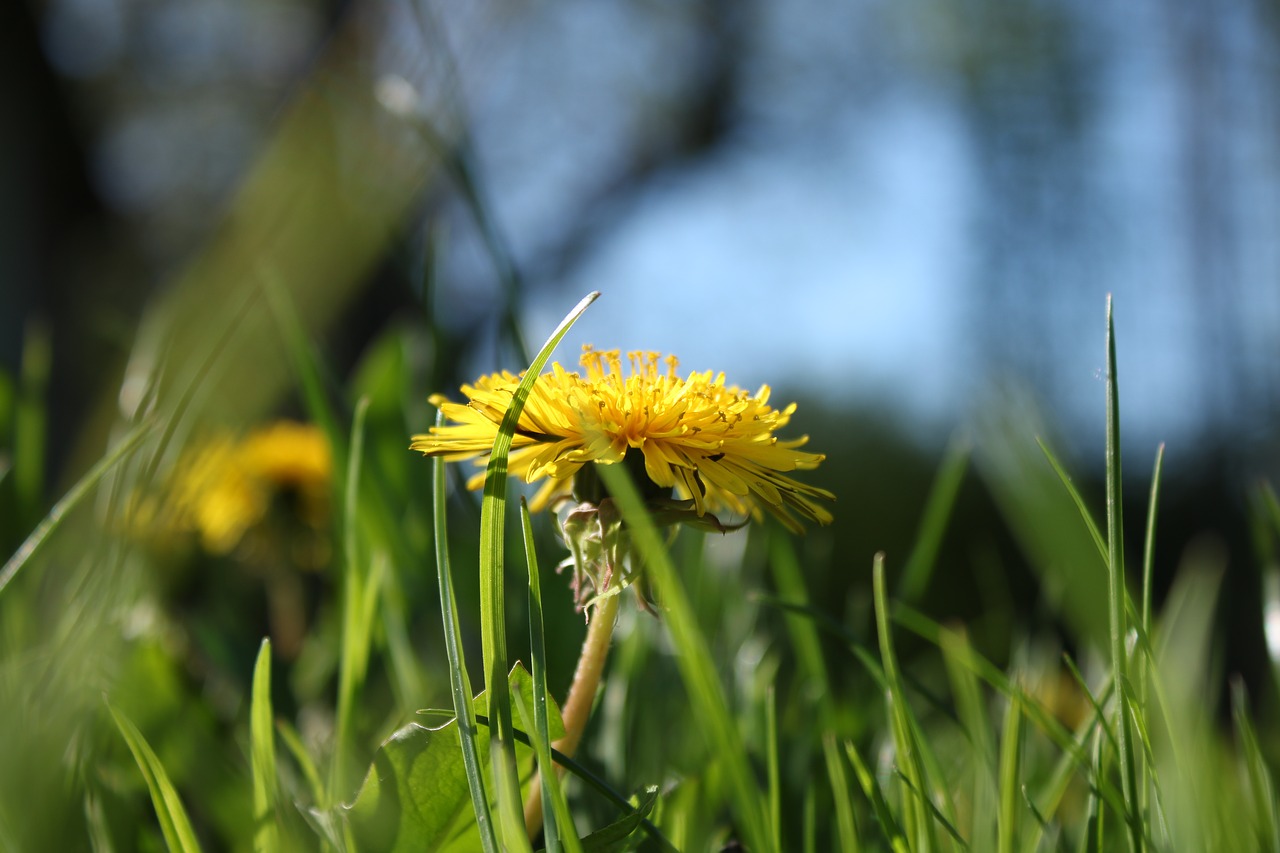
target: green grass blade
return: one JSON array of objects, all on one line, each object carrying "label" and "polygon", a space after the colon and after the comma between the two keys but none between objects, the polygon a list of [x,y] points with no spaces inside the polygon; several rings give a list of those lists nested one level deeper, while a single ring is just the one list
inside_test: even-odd
[{"label": "green grass blade", "polygon": [[302,772],[310,794],[312,803],[317,805],[326,802],[328,798],[323,781],[314,760],[304,745],[298,732],[286,720],[276,720],[275,728],[284,744]]},{"label": "green grass blade", "polygon": [[1111,664],[1116,686],[1117,711],[1118,717],[1117,736],[1123,798],[1126,812],[1122,817],[1130,829],[1130,842],[1133,850],[1139,853],[1145,848],[1139,822],[1140,808],[1137,795],[1136,764],[1133,748],[1130,709],[1131,700],[1128,673],[1128,658],[1125,644],[1128,627],[1126,602],[1128,597],[1125,581],[1118,378],[1117,373],[1113,305],[1110,294],[1107,301],[1106,326],[1107,369],[1106,374],[1106,465],[1110,646]]},{"label": "green grass blade", "polygon": [[644,507],[638,491],[622,465],[599,465],[599,476],[617,502],[637,548],[665,610],[664,617],[678,653],[676,660],[691,701],[694,719],[699,722],[716,758],[723,762],[736,822],[747,848],[759,851],[773,850],[767,821],[746,751],[717,674],[706,640],[701,631],[687,593],[653,522]]},{"label": "green grass blade", "polygon": [[[1140,645],[1135,661],[1134,681],[1136,685],[1136,718],[1141,719],[1146,715],[1148,696],[1148,676],[1151,652],[1149,640],[1152,624],[1152,600],[1155,539],[1159,495],[1165,448],[1162,442],[1157,449],[1152,476],[1144,541],[1140,623],[1144,642]],[[1149,806],[1149,763],[1145,760],[1138,768],[1137,781],[1138,789],[1137,794],[1139,815],[1147,815]]]},{"label": "green grass blade", "polygon": [[0,594],[4,591],[22,569],[40,549],[69,513],[79,505],[111,469],[132,454],[154,427],[154,422],[145,422],[137,425],[63,496],[0,569]]},{"label": "green grass blade", "polygon": [[[533,744],[540,772],[545,849],[550,853],[560,851],[562,836],[565,849],[571,853],[580,853],[581,845],[559,779],[550,758],[551,745],[547,709],[546,658],[540,579],[532,524],[526,501],[521,499],[521,521],[528,571],[529,593],[529,626],[534,707],[532,717]],[[523,720],[526,712],[521,701],[520,708]],[[525,719],[523,724],[528,730],[530,721]]]},{"label": "green grass blade", "polygon": [[850,796],[850,788],[845,773],[844,765],[833,732],[826,732],[823,737],[823,748],[836,816],[837,832],[841,850],[850,852],[860,850],[852,802]]},{"label": "green grass blade", "polygon": [[971,786],[973,801],[973,824],[969,835],[972,848],[979,850],[991,850],[996,844],[995,824],[990,818],[997,813],[997,789],[995,779],[997,768],[997,754],[977,677],[966,663],[971,650],[967,635],[960,631],[944,630],[940,636],[940,646],[957,706],[958,714],[969,741],[973,756]]},{"label": "green grass blade", "polygon": [[999,763],[999,798],[997,850],[1001,853],[1013,853],[1018,832],[1018,803],[1020,790],[1019,771],[1021,760],[1022,719],[1020,694],[1015,693],[1009,697],[1002,732]]},{"label": "green grass blade", "polygon": [[[799,615],[787,615],[785,622],[802,675],[812,684],[824,730],[830,728],[833,699],[828,671],[823,655],[817,629],[814,623],[815,619],[830,619],[826,615],[812,609],[808,593],[793,544],[789,538],[775,530],[769,530],[770,559],[769,564],[775,585],[784,601],[776,601],[778,605]],[[832,620],[832,627],[842,636],[846,635],[845,628]],[[851,635],[847,635],[848,642],[857,642]]]},{"label": "green grass blade", "polygon": [[594,292],[583,299],[562,321],[543,346],[525,373],[500,424],[487,465],[481,511],[479,562],[481,597],[481,628],[485,686],[489,716],[494,721],[490,753],[505,844],[517,850],[528,848],[521,814],[519,784],[511,732],[512,726],[507,670],[504,594],[505,572],[505,528],[508,456],[521,413],[536,380],[558,343],[599,294]]},{"label": "green grass blade", "polygon": [[162,764],[141,733],[132,722],[108,703],[108,708],[128,746],[145,779],[166,844],[170,851],[181,851],[185,853],[197,853],[201,849],[181,800]]},{"label": "green grass blade", "polygon": [[767,802],[774,849],[782,850],[781,803],[782,798],[779,753],[776,691],[773,685],[769,685],[766,695],[765,719],[767,786]]},{"label": "green grass blade", "polygon": [[917,601],[927,587],[933,572],[938,551],[960,488],[968,468],[970,449],[966,441],[954,440],[948,448],[930,491],[915,540],[915,545],[907,560],[898,584],[897,599],[910,602]]},{"label": "green grass blade", "polygon": [[[466,774],[481,842],[485,853],[497,853],[498,846],[481,768],[477,739],[478,730],[473,704],[471,683],[466,666],[449,556],[446,499],[447,490],[446,461],[438,456],[433,462],[434,510],[434,539],[446,653],[449,665],[451,691]],[[437,425],[444,425],[443,413],[437,413]]]},{"label": "green grass blade", "polygon": [[901,827],[895,818],[881,787],[852,743],[845,741],[845,751],[855,771],[855,775],[865,795],[871,803],[885,837],[894,851],[908,851],[909,847]]},{"label": "green grass blade", "polygon": [[263,638],[253,673],[250,712],[251,765],[252,769],[254,818],[255,823],[254,846],[255,853],[271,853],[281,848],[276,817],[277,775],[271,695],[271,640]]},{"label": "green grass blade", "polygon": [[537,732],[536,712],[531,714],[523,698],[517,693],[512,693],[512,699],[525,731],[535,731],[529,741],[535,752],[542,788],[544,824],[544,848],[547,853],[559,853],[562,849],[571,853],[582,853],[582,843],[573,824],[559,776],[555,771],[549,739],[545,731],[546,726],[545,717],[542,723],[543,732]]},{"label": "green grass blade", "polygon": [[[929,789],[925,781],[925,772],[914,734],[916,727],[911,717],[902,684],[902,679],[893,646],[884,573],[884,554],[880,553],[875,556],[873,564],[873,591],[877,632],[887,688],[888,709],[899,769],[906,784],[904,795],[903,824],[912,848],[922,850],[937,850],[937,840],[934,824],[922,799]],[[913,790],[921,795],[913,795]]]},{"label": "green grass blade", "polygon": [[[550,752],[551,760],[579,779],[626,815],[635,817],[638,810],[631,802],[591,770],[553,747]],[[672,844],[655,825],[647,819],[642,819],[639,825],[663,853],[679,853],[679,848]],[[513,729],[513,738],[519,743],[533,747],[532,740],[524,730]],[[485,715],[476,715],[478,725],[489,727],[489,721]]]},{"label": "green grass blade", "polygon": [[1101,558],[1105,562],[1108,557],[1108,549],[1106,540],[1091,514],[1083,497],[1075,486],[1070,475],[1045,441],[1037,436],[1036,441],[1048,462],[1073,501]]},{"label": "green grass blade", "polygon": [[334,753],[330,776],[330,795],[343,800],[356,781],[350,775],[350,754],[354,737],[354,715],[367,670],[380,586],[386,563],[385,555],[379,553],[366,570],[358,539],[357,504],[368,399],[363,399],[357,404],[354,416],[346,476],[343,527],[344,570],[342,600],[343,629],[339,658],[339,676]]},{"label": "green grass blade", "polygon": [[16,402],[13,424],[13,474],[17,505],[24,518],[24,524],[33,519],[29,514],[36,511],[44,505],[44,476],[46,457],[47,414],[46,397],[52,359],[52,349],[49,331],[44,323],[30,322],[26,326],[21,360],[20,389]]},{"label": "green grass blade", "polygon": [[1232,680],[1231,689],[1232,709],[1240,755],[1245,765],[1248,791],[1250,795],[1258,849],[1280,853],[1280,819],[1277,814],[1277,801],[1275,787],[1250,716],[1247,696],[1243,682],[1238,678]]}]

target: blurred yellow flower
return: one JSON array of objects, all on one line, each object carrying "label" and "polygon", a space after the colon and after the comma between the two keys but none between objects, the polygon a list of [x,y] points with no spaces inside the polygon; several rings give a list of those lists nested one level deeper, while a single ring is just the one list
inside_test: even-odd
[{"label": "blurred yellow flower", "polygon": [[[825,456],[799,450],[808,436],[782,440],[774,433],[788,424],[796,404],[777,410],[768,405],[770,389],[766,384],[753,395],[726,383],[723,373],[692,373],[686,379],[677,376],[678,359],[651,352],[629,352],[630,373],[624,374],[619,352],[585,349],[581,361],[586,377],[565,371],[558,363],[537,378],[521,415],[509,459],[509,472],[531,483],[547,479],[530,503],[534,510],[572,492],[575,477],[587,463],[618,463],[634,451],[641,455],[648,479],[659,489],[674,490],[678,499],[689,502],[698,517],[722,509],[759,518],[764,508],[794,532],[802,529],[796,516],[826,524],[833,518],[819,500],[834,500],[832,493],[797,481],[788,472],[815,469]],[[521,377],[505,372],[485,376],[461,388],[470,403],[456,404],[437,394],[429,399],[454,423],[432,428],[429,434],[413,436],[411,449],[452,460],[481,457],[477,464],[483,465]],[[483,485],[483,472],[467,483],[473,490]]]},{"label": "blurred yellow flower", "polygon": [[288,496],[299,519],[309,526],[320,528],[327,520],[332,463],[329,445],[324,435],[314,426],[281,420],[250,433],[238,442],[224,435],[210,440],[184,461],[172,497],[174,509],[188,526],[198,532],[203,548],[213,554],[227,554],[239,544],[247,531],[264,520],[274,501],[282,495]]}]

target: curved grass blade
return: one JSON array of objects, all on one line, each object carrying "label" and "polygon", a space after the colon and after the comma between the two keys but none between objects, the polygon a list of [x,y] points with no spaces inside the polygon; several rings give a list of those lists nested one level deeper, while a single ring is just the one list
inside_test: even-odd
[{"label": "curved grass blade", "polygon": [[582,848],[556,771],[550,757],[551,744],[547,708],[546,660],[540,580],[531,520],[526,502],[521,499],[521,519],[529,582],[529,623],[533,696],[532,722],[526,717],[527,710],[519,696],[514,694],[525,728],[533,723],[533,745],[537,759],[541,783],[542,813],[545,817],[544,842],[547,853],[557,853],[561,848],[561,835],[568,853],[581,853]]},{"label": "curved grass blade", "polygon": [[197,853],[201,849],[181,800],[159,759],[135,725],[108,703],[108,708],[137,763],[145,779],[166,844],[170,851],[181,851],[185,853]]},{"label": "curved grass blade", "polygon": [[965,662],[972,650],[967,635],[963,630],[943,630],[940,636],[940,647],[963,729],[967,736],[972,754],[971,762],[972,820],[969,839],[975,849],[990,850],[996,845],[996,835],[991,817],[997,814],[997,755],[977,676]]},{"label": "curved grass blade", "polygon": [[1013,693],[1008,699],[1001,740],[999,763],[999,809],[997,825],[997,850],[1001,853],[1013,853],[1018,827],[1018,797],[1021,787],[1018,780],[1021,761],[1022,718],[1020,693]]},{"label": "curved grass blade", "polygon": [[840,850],[853,852],[859,850],[857,830],[852,803],[849,796],[850,788],[848,784],[842,759],[836,743],[835,735],[829,731],[823,734],[823,749],[836,817],[837,837],[840,842]]},{"label": "curved grass blade", "polygon": [[1110,648],[1112,670],[1116,685],[1118,723],[1117,736],[1123,798],[1126,811],[1123,817],[1129,828],[1131,849],[1137,853],[1145,849],[1140,823],[1133,738],[1130,716],[1131,699],[1125,638],[1128,630],[1124,557],[1118,379],[1117,375],[1113,304],[1112,297],[1108,295],[1106,317],[1106,463]]},{"label": "curved grass blade", "polygon": [[363,555],[358,545],[357,503],[363,450],[365,417],[369,400],[363,399],[357,404],[354,416],[348,461],[344,505],[343,534],[344,568],[342,606],[343,629],[340,651],[335,743],[330,779],[330,796],[342,799],[352,781],[349,777],[350,752],[357,699],[366,677],[380,587],[387,565],[386,555],[380,552],[371,560],[367,571],[363,565]]},{"label": "curved grass blade", "polygon": [[[477,724],[472,698],[472,688],[465,661],[455,595],[452,585],[451,565],[449,556],[446,500],[447,484],[445,459],[437,457],[433,463],[434,511],[433,519],[437,570],[446,650],[449,666],[451,690],[466,774],[480,838],[485,853],[496,853],[498,846],[481,768],[477,743]],[[445,419],[442,413],[437,413],[437,426],[443,425]]]},{"label": "curved grass blade", "polygon": [[277,776],[271,696],[271,645],[269,639],[263,638],[253,673],[250,714],[251,766],[252,770],[254,818],[255,825],[254,846],[255,853],[271,853],[281,848],[276,820]]},{"label": "curved grass blade", "polygon": [[718,760],[725,762],[725,773],[729,783],[729,793],[738,828],[748,849],[766,851],[773,850],[765,812],[741,736],[728,704],[705,638],[698,625],[696,615],[659,534],[624,466],[620,465],[598,465],[598,473],[619,507],[638,551],[663,603],[665,620],[678,653],[676,661],[693,707],[693,713]]},{"label": "curved grass blade", "polygon": [[[553,762],[563,767],[627,815],[633,816],[642,811],[590,769],[552,747],[550,753]],[[640,826],[664,853],[679,853],[679,849],[668,840],[658,828],[646,818],[640,821]],[[532,747],[532,739],[522,730],[513,728],[513,737],[516,742]],[[476,714],[476,720],[479,725],[489,727],[489,719],[486,715]]]},{"label": "curved grass blade", "polygon": [[[1153,571],[1158,500],[1162,474],[1165,446],[1162,442],[1158,447],[1152,475],[1143,554],[1143,562],[1140,621],[1142,637],[1149,638],[1152,626],[1152,579]],[[1134,679],[1137,689],[1136,700],[1138,712],[1135,716],[1139,720],[1146,715],[1148,702],[1148,673],[1150,668],[1151,650],[1149,643],[1144,642],[1136,656]],[[1150,762],[1144,761],[1139,768],[1137,779],[1139,814],[1148,814],[1150,786],[1149,782]]]},{"label": "curved grass blade", "polygon": [[953,440],[947,450],[927,499],[915,540],[915,545],[906,562],[898,584],[896,599],[904,601],[917,601],[927,587],[935,565],[936,557],[961,485],[968,468],[970,449],[966,441]]},{"label": "curved grass blade", "polygon": [[877,553],[873,561],[873,592],[877,633],[887,686],[886,697],[899,768],[907,790],[904,796],[904,827],[914,849],[937,850],[937,836],[924,801],[925,783],[925,772],[914,733],[916,729],[906,699],[892,641],[884,573],[884,553]]},{"label": "curved grass blade", "polygon": [[781,805],[781,784],[778,747],[778,733],[776,692],[773,684],[767,688],[765,712],[765,729],[767,746],[766,765],[768,785],[767,792],[768,809],[774,849],[782,850]]},{"label": "curved grass blade", "polygon": [[882,832],[888,840],[891,848],[896,853],[906,853],[909,849],[908,843],[898,822],[894,816],[881,787],[851,742],[846,741],[844,745],[846,753],[853,767],[860,786],[871,803],[881,827]]},{"label": "curved grass blade", "polygon": [[600,294],[595,291],[582,299],[562,321],[543,346],[524,375],[500,424],[487,465],[482,503],[479,562],[481,597],[481,628],[485,686],[489,715],[494,721],[490,751],[502,828],[502,841],[515,850],[529,849],[521,809],[520,788],[513,746],[510,694],[507,682],[507,666],[504,595],[505,569],[504,551],[508,456],[521,413],[536,380],[556,346],[581,315]]},{"label": "curved grass blade", "polygon": [[45,517],[0,569],[0,594],[11,583],[18,573],[39,550],[69,512],[78,506],[111,469],[133,453],[155,425],[152,420],[139,424],[129,431],[121,442],[89,470],[51,509]]},{"label": "curved grass blade", "polygon": [[1232,710],[1241,756],[1245,766],[1248,792],[1250,796],[1258,849],[1277,853],[1280,849],[1280,821],[1277,814],[1277,801],[1275,787],[1251,719],[1244,684],[1237,676],[1231,683]]}]

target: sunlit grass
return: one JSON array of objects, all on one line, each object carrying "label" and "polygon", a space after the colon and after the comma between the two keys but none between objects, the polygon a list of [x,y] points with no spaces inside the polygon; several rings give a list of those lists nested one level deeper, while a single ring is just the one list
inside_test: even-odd
[{"label": "sunlit grass", "polygon": [[[378,361],[336,393],[323,382],[324,364],[281,292],[266,298],[294,365],[301,405],[334,447],[333,563],[318,575],[296,566],[300,587],[312,586],[304,638],[295,658],[250,631],[261,625],[261,553],[202,554],[198,544],[158,543],[129,524],[132,493],[163,493],[178,446],[192,439],[182,404],[121,429],[102,458],[39,520],[26,484],[3,493],[34,523],[0,575],[0,721],[12,732],[0,770],[0,845],[6,849],[97,849],[574,850],[871,850],[1280,849],[1272,754],[1278,726],[1220,665],[1218,596],[1224,568],[1211,551],[1155,554],[1164,448],[1155,449],[1138,570],[1123,570],[1119,382],[1109,382],[1098,410],[1107,423],[1105,530],[1049,443],[1015,420],[951,445],[911,526],[917,533],[908,553],[823,555],[827,532],[797,537],[771,521],[728,534],[659,530],[625,466],[604,466],[600,476],[619,508],[658,612],[644,613],[630,592],[615,599],[619,616],[602,688],[580,751],[571,758],[552,749],[565,730],[560,710],[582,621],[553,566],[568,554],[545,518],[507,506],[504,447],[492,454],[490,484],[480,508],[451,488],[445,465],[408,454],[407,434],[426,425],[387,421],[402,394],[421,393],[400,359]],[[1052,600],[1069,634],[1005,613],[1006,647],[977,642],[967,625],[929,611],[929,584],[948,568],[942,545],[970,470],[971,447],[982,475],[1052,592],[1055,577],[1079,585]],[[1273,492],[1260,490],[1254,525],[1261,560],[1275,559],[1280,523]],[[833,566],[855,578],[844,601],[814,596]],[[545,832],[529,837],[520,808],[533,797],[548,817]],[[1154,567],[1180,561],[1172,591],[1157,605]],[[467,667],[479,654],[486,684],[478,692]],[[1116,342],[1107,319],[1108,375],[1114,379]],[[536,373],[558,341],[558,329],[533,361]],[[287,524],[262,533],[288,544]]]}]

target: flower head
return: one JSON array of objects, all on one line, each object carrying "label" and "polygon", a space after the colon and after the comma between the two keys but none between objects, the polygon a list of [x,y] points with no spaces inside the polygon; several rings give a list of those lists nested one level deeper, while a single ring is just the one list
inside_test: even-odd
[{"label": "flower head", "polygon": [[237,547],[247,532],[266,517],[276,496],[287,494],[300,521],[316,530],[327,524],[329,488],[332,464],[329,445],[323,434],[313,426],[287,421],[280,421],[255,430],[238,441],[227,435],[215,435],[184,459],[179,478],[169,498],[170,510],[178,515],[181,525],[198,531],[204,549],[213,554],[227,554]]},{"label": "flower head", "polygon": [[[640,462],[652,488],[675,496],[698,519],[722,509],[759,518],[763,508],[795,532],[801,529],[797,516],[826,524],[833,518],[821,501],[835,499],[831,492],[796,481],[788,473],[816,468],[825,456],[800,450],[808,436],[784,440],[774,434],[788,424],[796,404],[780,410],[769,406],[770,387],[762,386],[754,395],[726,384],[723,373],[692,373],[686,378],[678,377],[676,357],[661,358],[659,353],[629,352],[630,372],[625,374],[619,352],[585,348],[581,361],[585,375],[568,372],[558,364],[537,378],[517,425],[507,470],[530,483],[546,480],[529,504],[535,510],[591,480],[589,463]],[[451,422],[414,437],[410,448],[450,460],[478,457],[482,466],[521,378],[508,372],[487,375],[461,389],[470,402],[458,405],[437,394],[429,398]],[[473,490],[483,485],[483,472],[467,483]]]}]

